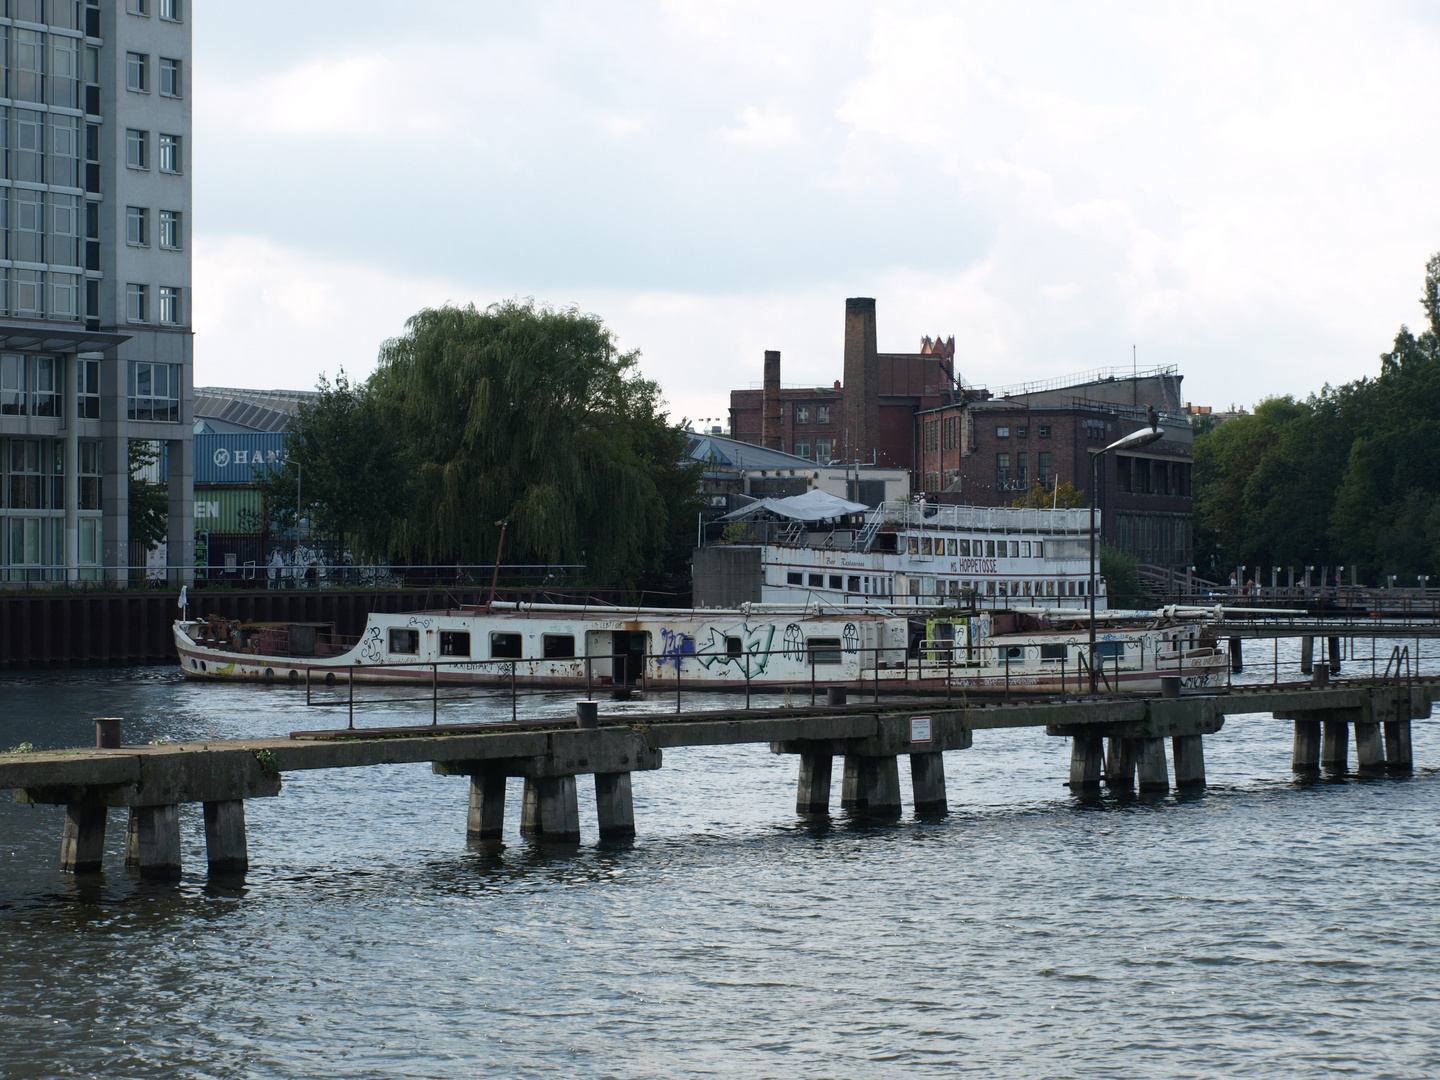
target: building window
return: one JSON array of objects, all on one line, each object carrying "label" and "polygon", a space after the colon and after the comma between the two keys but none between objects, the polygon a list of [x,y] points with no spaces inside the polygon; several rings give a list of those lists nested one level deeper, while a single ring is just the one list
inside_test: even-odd
[{"label": "building window", "polygon": [[79,443],[79,510],[101,510],[102,456],[102,442],[85,440]]},{"label": "building window", "polygon": [[11,94],[18,100],[37,102],[42,100],[43,43],[44,35],[36,31],[16,28],[13,32],[12,41],[14,68],[11,73]]},{"label": "building window", "polygon": [[36,270],[22,270],[12,270],[12,312],[20,317],[39,318],[43,316],[43,272]]},{"label": "building window", "polygon": [[166,134],[161,134],[159,138],[160,164],[160,170],[167,173],[178,174],[183,173],[182,144],[181,136]]},{"label": "building window", "polygon": [[33,358],[35,374],[35,388],[32,412],[34,416],[55,417],[61,415],[62,388],[60,384],[61,374],[56,358],[47,356],[37,356]]},{"label": "building window", "polygon": [[1028,438],[1028,427],[1025,426],[1021,426],[1016,428],[1016,434],[1017,438]]},{"label": "building window", "polygon": [[135,53],[127,53],[126,61],[127,89],[131,91],[145,93],[149,91],[148,71],[148,56]]},{"label": "building window", "polygon": [[794,412],[794,421],[796,425],[807,425],[809,422],[810,411],[808,406],[796,406]]},{"label": "building window", "polygon": [[923,449],[928,452],[939,451],[939,420],[926,420],[923,427]]},{"label": "building window", "polygon": [[940,486],[940,473],[936,472],[926,472],[924,475],[924,490],[928,492],[935,492],[939,490]]},{"label": "building window", "polygon": [[77,415],[84,419],[100,419],[100,360],[79,360],[77,364]]},{"label": "building window", "polygon": [[804,457],[808,458],[810,453],[810,440],[807,438],[796,438],[794,441],[793,451],[796,456]]},{"label": "building window", "polygon": [[28,411],[28,364],[26,355],[4,354],[0,359],[0,415],[26,415]]},{"label": "building window", "polygon": [[945,417],[942,423],[942,445],[944,449],[954,449],[958,447],[959,441],[960,418],[957,416]]},{"label": "building window", "polygon": [[1037,431],[1039,438],[1052,438],[1052,430],[1051,426],[1045,425],[1039,425]]},{"label": "building window", "polygon": [[147,17],[150,15],[150,0],[127,0],[127,10],[130,14]]},{"label": "building window", "polygon": [[[25,189],[14,189],[9,193],[10,211],[10,230],[9,257],[16,262],[41,263],[45,262],[43,248],[43,233],[44,223],[42,193]],[[38,310],[38,298],[33,302],[22,305],[26,310]]]},{"label": "building window", "polygon": [[149,286],[142,284],[127,284],[127,321],[134,323],[143,323],[149,321]]},{"label": "building window", "polygon": [[181,365],[137,362],[130,365],[130,377],[128,411],[130,420],[150,420],[176,422],[180,421]]},{"label": "building window", "polygon": [[159,246],[164,249],[179,250],[183,249],[182,218],[181,211],[160,210],[159,215]]},{"label": "building window", "polygon": [[1039,452],[1038,457],[1037,466],[1038,470],[1037,477],[1040,482],[1045,483],[1049,483],[1053,477],[1052,466],[1052,452]]},{"label": "building window", "polygon": [[996,438],[1008,438],[1010,435],[1010,430],[1008,426],[1000,426],[996,428]]},{"label": "building window", "polygon": [[996,453],[996,486],[1002,490],[1009,487],[1011,483],[1011,466],[1009,453]]},{"label": "building window", "polygon": [[149,132],[129,128],[127,132],[127,166],[136,169],[149,170],[148,150]]},{"label": "building window", "polygon": [[159,13],[161,19],[174,22],[182,22],[182,0],[160,0]]},{"label": "building window", "polygon": [[172,286],[161,286],[159,290],[159,320],[162,324],[175,325],[181,323],[183,319],[181,304],[181,288]]},{"label": "building window", "polygon": [[1016,456],[1016,485],[1022,487],[1028,483],[1028,452],[1019,452]]},{"label": "building window", "polygon": [[181,60],[161,57],[159,63],[160,84],[159,89],[162,96],[177,98],[182,96]]},{"label": "building window", "polygon": [[815,421],[817,425],[828,425],[830,422],[830,407],[827,405],[816,405],[816,416]]},{"label": "building window", "polygon": [[149,246],[149,212],[148,208],[127,207],[127,244],[134,246]]},{"label": "building window", "polygon": [[51,193],[50,197],[52,232],[48,262],[59,265],[80,266],[79,234],[80,228],[79,200],[74,196]]},{"label": "building window", "polygon": [[815,459],[821,463],[825,463],[831,460],[832,450],[832,440],[828,438],[817,438],[815,441]]}]

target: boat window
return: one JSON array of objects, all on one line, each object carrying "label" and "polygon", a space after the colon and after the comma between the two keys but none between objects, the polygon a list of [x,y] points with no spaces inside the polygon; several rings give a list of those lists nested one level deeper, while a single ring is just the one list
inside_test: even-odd
[{"label": "boat window", "polygon": [[825,576],[822,574],[812,574],[808,574],[808,586],[814,588],[823,588],[825,583]]},{"label": "boat window", "polygon": [[926,536],[921,538],[920,543],[920,554],[925,555],[932,555],[932,542],[930,537]]},{"label": "boat window", "polygon": [[1025,651],[1023,646],[1006,646],[1001,648],[1002,659],[1007,660],[1023,660]]},{"label": "boat window", "polygon": [[803,574],[799,572],[787,572],[787,585],[803,585]]},{"label": "boat window", "polygon": [[549,659],[571,658],[575,657],[575,640],[573,635],[547,634],[542,636],[543,654],[544,658]]},{"label": "boat window", "polygon": [[843,590],[843,580],[841,575],[829,575],[829,588],[836,590]]},{"label": "boat window", "polygon": [[1021,549],[1020,553],[1021,557],[1030,557],[1031,553],[1031,542],[1027,541],[1021,541]]},{"label": "boat window", "polygon": [[517,659],[522,657],[522,635],[515,633],[490,633],[490,650],[492,658],[506,658]]},{"label": "boat window", "polygon": [[849,576],[847,591],[858,594],[861,590],[861,582],[859,576]]},{"label": "boat window", "polygon": [[985,557],[996,557],[995,542],[992,540],[987,540],[984,542],[985,546]]},{"label": "boat window", "polygon": [[726,637],[726,654],[730,657],[739,657],[743,655],[743,644],[741,638],[737,637]]},{"label": "boat window", "polygon": [[1096,646],[1096,656],[1102,658],[1110,658],[1119,657],[1123,658],[1125,642],[1099,642]]},{"label": "boat window", "polygon": [[1044,541],[1037,541],[1033,543],[1033,553],[1034,557],[1040,558],[1044,556]]},{"label": "boat window", "polygon": [[1009,554],[1011,558],[1017,558],[1020,556],[1019,545],[1020,541],[1009,541]]},{"label": "boat window", "polygon": [[460,656],[467,657],[471,656],[470,637],[469,632],[449,631],[440,631],[440,650],[442,656]]},{"label": "boat window", "polygon": [[958,554],[967,557],[971,556],[971,547],[969,539],[960,539],[958,542]]},{"label": "boat window", "polygon": [[841,650],[841,642],[839,638],[825,638],[813,637],[808,640],[807,645],[811,662],[816,665],[833,664],[838,664],[842,663]]},{"label": "boat window", "polygon": [[919,553],[919,538],[913,535],[908,537],[908,552],[913,555]]},{"label": "boat window", "polygon": [[393,654],[412,655],[418,654],[419,631],[414,629],[391,628],[389,632],[389,652]]},{"label": "boat window", "polygon": [[1040,646],[1040,654],[1041,660],[1045,662],[1062,661],[1066,660],[1068,655],[1068,647],[1064,644],[1049,644]]},{"label": "boat window", "polygon": [[947,542],[947,553],[952,556],[958,554],[958,543],[956,539],[949,539]]}]

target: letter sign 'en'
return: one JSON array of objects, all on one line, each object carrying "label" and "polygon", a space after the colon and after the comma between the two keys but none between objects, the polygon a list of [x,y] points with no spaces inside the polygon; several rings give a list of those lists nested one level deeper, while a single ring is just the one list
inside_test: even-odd
[{"label": "letter sign 'en'", "polygon": [[910,721],[910,742],[915,743],[930,742],[932,738],[931,717],[912,717]]}]

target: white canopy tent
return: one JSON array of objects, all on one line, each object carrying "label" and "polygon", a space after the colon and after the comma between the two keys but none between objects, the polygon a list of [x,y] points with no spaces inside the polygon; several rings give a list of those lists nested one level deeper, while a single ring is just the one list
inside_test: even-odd
[{"label": "white canopy tent", "polygon": [[768,511],[782,517],[809,522],[841,517],[870,510],[866,504],[851,502],[819,489],[812,489],[804,494],[777,499],[765,498],[725,515],[722,520],[731,520],[746,517],[761,511]]}]

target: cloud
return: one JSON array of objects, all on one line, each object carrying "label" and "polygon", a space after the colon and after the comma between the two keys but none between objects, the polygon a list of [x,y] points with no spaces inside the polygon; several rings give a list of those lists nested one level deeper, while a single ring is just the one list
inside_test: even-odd
[{"label": "cloud", "polygon": [[737,117],[737,125],[719,128],[718,133],[725,141],[742,146],[772,148],[799,145],[805,141],[798,118],[790,113],[769,105],[763,110],[752,106],[743,110]]}]

